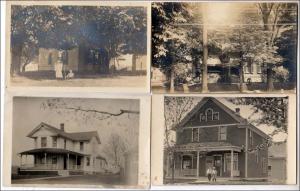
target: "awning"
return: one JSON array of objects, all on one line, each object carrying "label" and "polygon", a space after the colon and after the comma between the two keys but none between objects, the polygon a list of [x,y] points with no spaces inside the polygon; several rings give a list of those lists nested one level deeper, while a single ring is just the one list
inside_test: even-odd
[{"label": "awning", "polygon": [[41,153],[45,153],[58,154],[69,154],[73,155],[84,156],[84,154],[78,152],[72,151],[66,149],[52,148],[36,148],[38,149],[33,149],[25,151],[24,151],[18,154],[25,155],[25,154],[29,155]]},{"label": "awning", "polygon": [[236,146],[226,142],[204,142],[200,143],[192,143],[176,145],[172,148],[170,149],[176,152],[180,152],[195,151],[205,152],[220,151],[230,151],[232,150],[237,152],[241,152],[242,148],[243,147]]}]

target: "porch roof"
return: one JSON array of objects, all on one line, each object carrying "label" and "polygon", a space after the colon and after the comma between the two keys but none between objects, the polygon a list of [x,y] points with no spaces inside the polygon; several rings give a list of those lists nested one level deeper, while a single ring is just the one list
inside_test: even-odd
[{"label": "porch roof", "polygon": [[179,152],[190,151],[199,151],[203,152],[220,151],[230,151],[232,150],[237,152],[241,152],[242,148],[242,147],[237,146],[230,144],[232,143],[224,142],[202,142],[200,143],[189,143],[185,144],[175,145],[172,150],[175,151]]},{"label": "porch roof", "polygon": [[58,154],[69,154],[73,155],[84,156],[84,154],[78,152],[72,151],[66,149],[54,148],[36,148],[38,149],[33,149],[25,151],[24,151],[18,154],[25,155],[25,154],[29,155],[41,153],[45,153]]}]

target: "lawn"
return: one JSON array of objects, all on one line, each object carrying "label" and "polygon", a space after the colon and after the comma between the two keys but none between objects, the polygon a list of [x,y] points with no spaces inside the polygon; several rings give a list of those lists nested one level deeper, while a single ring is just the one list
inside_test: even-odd
[{"label": "lawn", "polygon": [[12,78],[11,79],[11,85],[18,86],[49,86],[76,87],[134,87],[141,88],[146,87],[147,83],[147,78],[144,74],[139,76],[110,76],[83,78],[77,78],[64,80],[52,79],[35,79],[29,78],[22,76],[16,76]]},{"label": "lawn", "polygon": [[63,184],[74,185],[75,187],[79,185],[96,185],[106,187],[112,187],[120,185],[124,185],[124,182],[121,180],[119,175],[108,174],[106,175],[102,175],[98,174],[100,175],[82,175],[63,177],[40,178],[32,179],[22,179],[12,180],[12,184]]}]

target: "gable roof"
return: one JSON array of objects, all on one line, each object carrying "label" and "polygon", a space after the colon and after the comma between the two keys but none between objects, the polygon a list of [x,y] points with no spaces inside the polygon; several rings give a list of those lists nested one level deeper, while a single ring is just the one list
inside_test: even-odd
[{"label": "gable roof", "polygon": [[238,124],[242,126],[246,126],[246,124],[249,128],[265,138],[269,138],[269,136],[265,133],[253,125],[249,123],[248,124],[248,120],[244,118],[239,115],[234,111],[225,105],[215,98],[211,97],[204,97],[186,116],[175,126],[171,129],[175,130],[185,125],[201,108],[202,107],[209,101],[211,101],[221,108],[223,110],[233,118],[237,123]]},{"label": "gable roof", "polygon": [[34,133],[35,133],[41,129],[42,127],[46,127],[47,128],[58,135],[62,137],[67,138],[74,141],[89,141],[94,137],[96,138],[98,143],[100,144],[101,142],[97,131],[78,132],[74,133],[69,133],[55,127],[43,122],[40,123],[40,124],[27,135],[27,137],[33,138]]}]

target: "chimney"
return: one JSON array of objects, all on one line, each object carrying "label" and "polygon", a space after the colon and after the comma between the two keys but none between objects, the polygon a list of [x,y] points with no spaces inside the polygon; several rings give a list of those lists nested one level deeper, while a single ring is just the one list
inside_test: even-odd
[{"label": "chimney", "polygon": [[61,123],[60,126],[60,130],[64,131],[64,123]]},{"label": "chimney", "polygon": [[235,108],[235,111],[237,115],[240,115],[240,108]]}]

